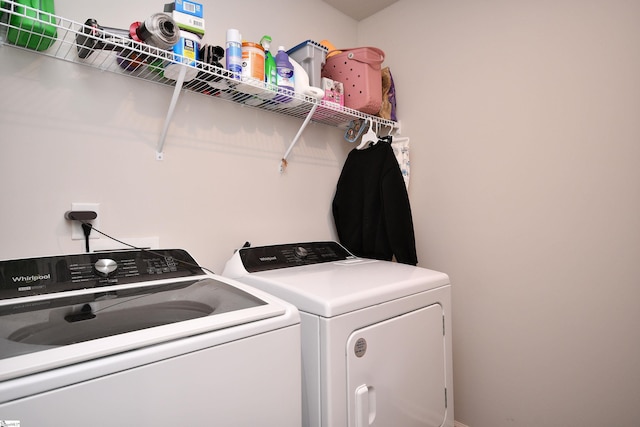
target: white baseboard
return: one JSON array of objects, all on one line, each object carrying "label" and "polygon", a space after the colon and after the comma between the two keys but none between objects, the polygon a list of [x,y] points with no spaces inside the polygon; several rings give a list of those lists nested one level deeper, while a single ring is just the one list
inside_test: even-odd
[{"label": "white baseboard", "polygon": [[454,427],[470,427],[457,421],[454,421]]}]

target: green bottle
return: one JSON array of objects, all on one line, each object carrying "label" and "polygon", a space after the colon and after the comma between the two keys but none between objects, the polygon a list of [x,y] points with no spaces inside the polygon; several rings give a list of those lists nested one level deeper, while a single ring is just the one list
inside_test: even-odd
[{"label": "green bottle", "polygon": [[274,90],[277,90],[276,69],[276,64],[275,59],[269,50],[272,40],[270,36],[266,35],[261,38],[260,45],[264,48],[265,54],[265,83],[267,84],[267,88]]}]

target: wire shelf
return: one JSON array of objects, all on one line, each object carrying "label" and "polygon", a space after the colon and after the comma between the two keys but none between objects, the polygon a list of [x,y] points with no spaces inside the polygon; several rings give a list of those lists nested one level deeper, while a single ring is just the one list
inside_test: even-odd
[{"label": "wire shelf", "polygon": [[259,81],[243,81],[242,76],[213,65],[191,59],[132,39],[105,29],[96,30],[92,27],[20,4],[12,0],[3,0],[4,8],[0,23],[0,42],[6,45],[62,60],[167,86],[176,86],[176,80],[165,77],[164,68],[167,64],[176,63],[188,68],[191,73],[197,76],[186,82],[179,89],[246,106],[306,120],[311,114],[310,121],[343,128],[354,119],[368,119],[375,123],[392,129],[398,127],[396,122],[335,105],[304,95],[269,86]]}]

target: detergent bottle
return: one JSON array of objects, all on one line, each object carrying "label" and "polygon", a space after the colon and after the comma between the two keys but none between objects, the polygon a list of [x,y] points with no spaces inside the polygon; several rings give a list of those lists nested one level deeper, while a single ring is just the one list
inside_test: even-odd
[{"label": "detergent bottle", "polygon": [[295,91],[294,68],[289,59],[289,57],[283,46],[279,46],[275,59],[276,65],[276,79],[278,88],[293,92]]}]

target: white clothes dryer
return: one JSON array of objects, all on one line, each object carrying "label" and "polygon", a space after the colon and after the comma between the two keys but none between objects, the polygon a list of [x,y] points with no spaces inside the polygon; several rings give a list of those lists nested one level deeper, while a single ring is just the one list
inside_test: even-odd
[{"label": "white clothes dryer", "polygon": [[312,242],[240,248],[226,264],[222,275],[242,282],[292,303],[300,309],[302,332],[303,427],[344,427],[387,426],[420,427],[453,426],[453,407],[451,333],[451,285],[446,274],[414,266],[356,257],[336,242]]},{"label": "white clothes dryer", "polygon": [[296,307],[256,289],[203,271],[184,250],[134,250],[0,261],[0,420],[14,420],[24,426],[179,426],[299,426],[301,414],[300,318]]}]

